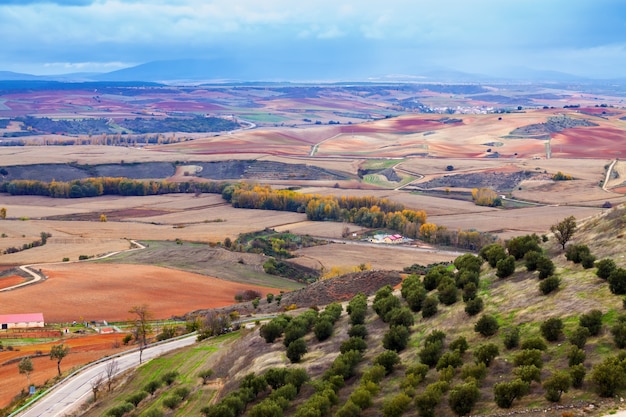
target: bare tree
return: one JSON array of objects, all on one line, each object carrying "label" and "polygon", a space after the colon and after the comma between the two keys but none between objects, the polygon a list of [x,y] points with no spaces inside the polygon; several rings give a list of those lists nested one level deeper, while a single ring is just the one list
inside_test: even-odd
[{"label": "bare tree", "polygon": [[99,374],[98,376],[90,381],[90,384],[93,395],[93,401],[95,402],[97,398],[97,395],[104,380],[104,378],[103,374]]},{"label": "bare tree", "polygon": [[105,368],[106,377],[107,381],[107,389],[110,393],[113,379],[113,378],[116,374],[118,369],[118,364],[116,360],[112,360],[107,363],[107,364]]},{"label": "bare tree", "polygon": [[151,331],[150,320],[152,317],[152,313],[150,312],[147,303],[140,306],[134,306],[128,312],[136,315],[135,319],[134,319],[132,332],[135,339],[139,345],[140,354],[139,359],[140,363],[142,363],[142,355],[147,343],[147,338]]},{"label": "bare tree", "polygon": [[55,345],[51,347],[50,354],[50,360],[57,360],[57,365],[58,373],[59,377],[61,374],[60,364],[64,357],[68,355],[70,351],[70,347],[61,343],[60,345]]}]

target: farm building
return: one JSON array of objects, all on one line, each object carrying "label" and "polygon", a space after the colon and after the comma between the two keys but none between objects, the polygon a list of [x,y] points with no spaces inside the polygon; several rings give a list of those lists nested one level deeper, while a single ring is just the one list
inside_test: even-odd
[{"label": "farm building", "polygon": [[27,328],[31,328],[44,327],[44,322],[43,313],[28,313],[26,314],[18,314],[0,315],[0,329],[4,330],[9,329]]}]

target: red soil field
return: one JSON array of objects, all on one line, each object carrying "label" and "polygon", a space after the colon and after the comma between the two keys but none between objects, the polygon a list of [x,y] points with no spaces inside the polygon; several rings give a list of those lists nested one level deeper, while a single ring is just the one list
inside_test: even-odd
[{"label": "red soil field", "polygon": [[[10,360],[36,354],[35,351],[41,351],[42,355],[32,358],[34,372],[30,375],[31,383],[39,386],[57,375],[56,361],[50,360],[48,355],[52,345],[63,343],[70,346],[70,354],[61,361],[61,369],[64,373],[71,369],[110,355],[136,347],[132,345],[124,346],[121,342],[123,335],[117,334],[74,336],[65,337],[53,343],[38,344],[20,347],[12,351],[5,350],[0,352],[0,408],[5,408],[22,389],[27,389],[27,379],[25,375],[19,374],[17,363],[6,363]],[[115,349],[114,345],[121,345]]]},{"label": "red soil field", "polygon": [[5,278],[0,278],[0,289],[9,287],[24,282],[24,278],[16,275],[12,275],[14,276],[3,277]]},{"label": "red soil field", "polygon": [[45,275],[50,278],[43,282],[0,294],[0,314],[42,312],[47,323],[58,323],[89,320],[123,321],[130,318],[129,309],[136,305],[147,304],[154,315],[155,320],[179,316],[194,310],[225,306],[233,303],[237,292],[248,289],[258,290],[264,295],[277,289],[236,283],[196,274],[154,266],[110,264],[76,263],[70,264],[48,265],[42,268]]},{"label": "red soil field", "polygon": [[624,141],[624,131],[619,129],[608,127],[586,127],[567,129],[552,136],[552,152],[560,157],[575,158],[605,158],[610,159],[620,157],[626,154],[626,144]]}]

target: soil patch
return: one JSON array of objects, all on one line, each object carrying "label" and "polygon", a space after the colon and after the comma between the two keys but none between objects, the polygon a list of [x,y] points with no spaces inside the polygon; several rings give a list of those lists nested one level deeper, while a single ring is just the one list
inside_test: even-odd
[{"label": "soil patch", "polygon": [[14,275],[6,277],[0,278],[0,289],[6,288],[15,285],[19,284],[25,281],[23,277],[15,275]]},{"label": "soil patch", "polygon": [[[81,263],[42,266],[43,273],[48,277],[46,281],[2,294],[0,314],[23,313],[35,311],[43,313],[46,322],[54,323],[87,320],[123,321],[129,318],[128,310],[133,306],[147,303],[155,318],[159,319],[182,315],[191,310],[202,308],[215,308],[232,304],[236,292],[248,289],[258,290],[263,296],[268,292],[278,292],[271,288],[226,281],[211,277],[159,267],[140,265],[124,265]],[[30,300],[27,306],[23,300]]]}]

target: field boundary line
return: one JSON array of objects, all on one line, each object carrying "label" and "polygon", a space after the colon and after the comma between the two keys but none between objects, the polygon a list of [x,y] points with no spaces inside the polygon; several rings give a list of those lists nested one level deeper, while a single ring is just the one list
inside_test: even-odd
[{"label": "field boundary line", "polygon": [[[40,269],[37,273],[33,268],[45,265],[53,265],[73,263],[84,262],[88,260],[75,260],[77,261],[54,262],[50,263],[30,264],[18,266],[22,271],[32,276],[33,279],[8,287],[0,289],[0,292],[4,292],[14,290],[28,285],[32,285],[38,283],[47,279]],[[147,247],[134,240],[129,240],[130,244],[137,247],[132,247],[126,250],[111,252],[95,258],[89,259],[90,260],[104,259],[121,253],[144,249]]]}]

